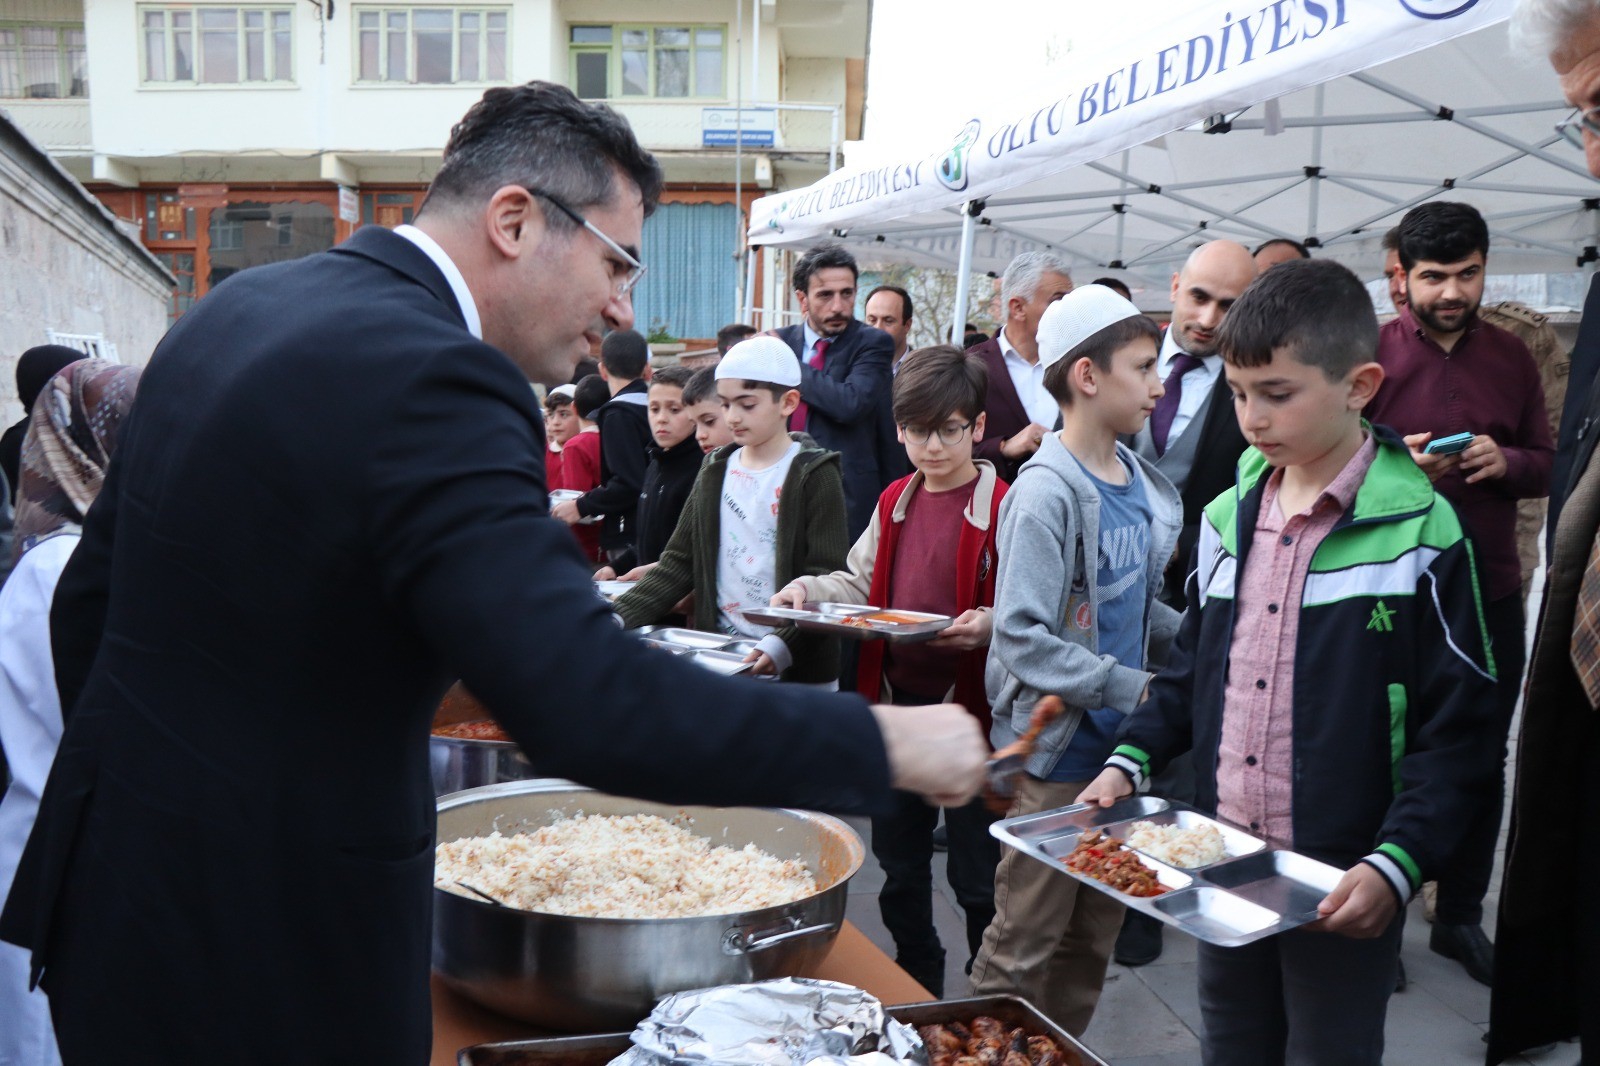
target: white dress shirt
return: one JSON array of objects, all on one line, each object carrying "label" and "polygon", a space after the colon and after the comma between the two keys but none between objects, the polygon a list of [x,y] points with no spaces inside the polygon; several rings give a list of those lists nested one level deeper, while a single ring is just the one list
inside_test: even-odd
[{"label": "white dress shirt", "polygon": [[[1178,407],[1168,432],[1167,448],[1177,441],[1187,426],[1204,408],[1210,397],[1212,389],[1222,371],[1223,360],[1219,353],[1202,356],[1202,364],[1182,376],[1182,389]],[[1170,373],[1173,359],[1182,351],[1176,340],[1176,329],[1169,328],[1165,333],[1158,359],[1158,374],[1163,383]]]},{"label": "white dress shirt", "polygon": [[1060,413],[1060,406],[1043,386],[1044,369],[1038,362],[1030,363],[1022,357],[1010,343],[1003,326],[998,332],[997,339],[1006,366],[1020,401],[1031,422],[1047,429],[1054,426]]},{"label": "white dress shirt", "polygon": [[442,247],[425,232],[410,224],[404,224],[392,230],[395,234],[408,240],[422,250],[439,269],[446,279],[457,301],[469,332],[480,341],[483,336],[480,316],[475,301],[462,274]]}]

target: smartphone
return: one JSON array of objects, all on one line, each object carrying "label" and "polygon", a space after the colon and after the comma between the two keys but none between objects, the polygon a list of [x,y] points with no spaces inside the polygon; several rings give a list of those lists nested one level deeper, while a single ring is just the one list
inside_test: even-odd
[{"label": "smartphone", "polygon": [[1464,432],[1430,441],[1424,449],[1424,453],[1430,455],[1451,455],[1458,454],[1470,445],[1476,435],[1469,432]]}]

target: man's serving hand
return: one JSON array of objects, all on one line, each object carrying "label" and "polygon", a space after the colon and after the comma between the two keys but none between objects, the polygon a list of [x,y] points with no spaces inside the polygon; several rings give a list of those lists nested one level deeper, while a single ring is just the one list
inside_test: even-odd
[{"label": "man's serving hand", "polygon": [[871,709],[879,725],[889,762],[892,786],[921,795],[931,804],[950,807],[963,806],[975,796],[985,780],[985,766],[989,752],[976,719],[957,704],[914,706],[874,705]]}]

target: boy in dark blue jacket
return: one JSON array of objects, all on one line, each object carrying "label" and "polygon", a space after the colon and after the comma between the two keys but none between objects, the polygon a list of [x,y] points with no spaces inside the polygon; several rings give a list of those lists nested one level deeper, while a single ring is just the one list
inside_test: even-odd
[{"label": "boy in dark blue jacket", "polygon": [[1375,358],[1377,325],[1366,289],[1346,268],[1325,259],[1284,263],[1259,278],[1232,307],[1219,336],[1240,425],[1252,447],[1241,457],[1237,485],[1206,507],[1185,614],[1168,668],[1153,681],[1148,698],[1122,725],[1113,755],[1079,800],[1107,804],[1128,794],[1175,755],[1194,749],[1198,806],[1269,840],[1348,870],[1309,926],[1234,949],[1200,945],[1198,974],[1206,1064],[1310,1062],[1381,1064],[1386,1003],[1395,985],[1404,904],[1458,844],[1478,791],[1493,784],[1499,750],[1490,719],[1494,663],[1486,638],[1472,549],[1449,502],[1437,495],[1398,436],[1359,417],[1384,375]]}]

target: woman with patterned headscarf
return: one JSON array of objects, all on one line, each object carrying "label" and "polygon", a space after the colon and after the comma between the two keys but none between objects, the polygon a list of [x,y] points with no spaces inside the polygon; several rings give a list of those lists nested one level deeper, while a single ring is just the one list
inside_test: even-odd
[{"label": "woman with patterned headscarf", "polygon": [[[0,899],[9,892],[21,851],[31,830],[63,726],[50,649],[49,611],[57,581],[80,537],[83,517],[98,493],[139,379],[139,370],[100,360],[82,360],[68,365],[50,378],[33,406],[22,450],[14,544],[16,566],[0,591],[0,739],[10,763],[13,781],[0,803]],[[29,953],[8,943],[0,943],[0,1060],[41,1066],[60,1062],[43,991],[28,992]]]}]

